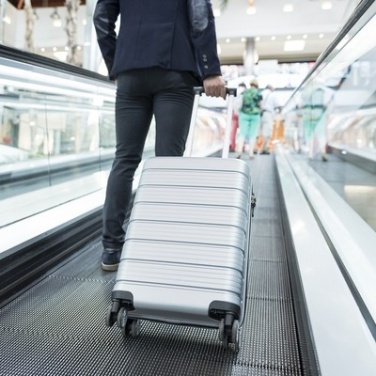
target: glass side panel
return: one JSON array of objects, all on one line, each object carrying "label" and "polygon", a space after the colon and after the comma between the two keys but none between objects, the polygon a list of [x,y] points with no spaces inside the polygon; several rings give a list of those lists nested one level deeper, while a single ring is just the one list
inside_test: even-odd
[{"label": "glass side panel", "polygon": [[376,41],[374,37],[376,30],[376,15],[370,18],[368,22],[353,35],[349,33],[337,47],[332,55],[318,67],[308,80],[293,95],[284,110],[286,140],[294,149],[310,153],[311,157],[316,153],[323,153],[328,145],[355,150],[363,154],[365,153],[372,159],[376,158],[375,128],[376,106]]},{"label": "glass side panel", "polygon": [[325,181],[376,231],[376,38],[376,3],[373,3],[329,54],[315,67],[302,84],[294,93],[283,110],[284,126],[284,141],[296,152],[295,159],[309,158],[309,165],[325,179]]},{"label": "glass side panel", "polygon": [[[104,185],[82,184],[80,189],[67,193],[64,183],[83,178],[109,169],[113,158],[115,147],[115,119],[114,114],[115,86],[110,83],[98,81],[66,73],[0,58],[0,208],[3,215],[0,226],[6,224],[6,213],[16,207],[22,208],[22,200],[24,211],[20,210],[20,216],[28,216],[33,213],[25,208],[30,206],[33,200],[29,193],[41,191],[41,201],[50,199],[52,186],[56,188],[50,205],[54,206],[102,188]],[[61,196],[55,192],[62,189]],[[35,207],[35,212],[41,210]]]},{"label": "glass side panel", "polygon": [[[116,86],[112,83],[57,70],[24,63],[0,57],[0,228],[19,220],[104,188],[113,161],[116,143],[115,132],[115,106]],[[222,100],[220,106],[208,104],[199,109],[196,124],[193,153],[202,155],[207,150],[219,149],[222,144],[226,125],[224,108],[226,103]],[[144,158],[154,155],[155,133],[155,120],[153,119],[144,149]]]}]

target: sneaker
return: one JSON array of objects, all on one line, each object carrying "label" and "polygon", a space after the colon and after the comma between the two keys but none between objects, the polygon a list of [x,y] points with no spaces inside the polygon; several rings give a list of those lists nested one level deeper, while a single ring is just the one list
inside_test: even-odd
[{"label": "sneaker", "polygon": [[102,254],[102,261],[101,266],[103,270],[108,271],[116,271],[120,262],[120,258],[122,249],[119,249],[105,248]]}]

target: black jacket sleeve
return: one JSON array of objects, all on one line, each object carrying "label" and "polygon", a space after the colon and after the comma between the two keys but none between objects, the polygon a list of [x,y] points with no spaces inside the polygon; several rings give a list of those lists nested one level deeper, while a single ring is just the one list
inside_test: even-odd
[{"label": "black jacket sleeve", "polygon": [[95,9],[93,17],[94,26],[96,30],[98,43],[104,60],[108,70],[109,74],[110,74],[113,65],[116,47],[116,39],[115,24],[120,12],[119,5],[119,0],[98,0]]},{"label": "black jacket sleeve", "polygon": [[188,12],[191,28],[191,35],[202,77],[204,79],[210,76],[217,75],[221,75],[220,63],[217,51],[217,42],[214,17],[212,7],[210,0],[188,0]]}]

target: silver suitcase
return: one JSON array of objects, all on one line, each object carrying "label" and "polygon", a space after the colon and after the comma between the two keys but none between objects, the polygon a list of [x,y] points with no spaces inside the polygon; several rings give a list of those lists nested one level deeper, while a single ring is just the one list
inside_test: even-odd
[{"label": "silver suitcase", "polygon": [[170,157],[152,157],[144,163],[128,226],[120,263],[112,293],[112,303],[108,309],[106,322],[109,327],[116,322],[125,335],[138,336],[140,332],[140,320],[151,320],[175,324],[199,326],[218,329],[219,337],[225,347],[233,342],[237,351],[239,329],[244,321],[252,210],[251,199],[252,182],[248,165],[241,160],[222,158]]}]

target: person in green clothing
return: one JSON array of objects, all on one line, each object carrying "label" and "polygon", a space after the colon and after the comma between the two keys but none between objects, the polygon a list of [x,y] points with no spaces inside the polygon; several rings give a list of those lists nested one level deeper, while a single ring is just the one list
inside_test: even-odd
[{"label": "person in green clothing", "polygon": [[249,148],[249,157],[254,159],[254,150],[261,123],[261,107],[262,95],[259,89],[258,81],[254,79],[250,83],[250,88],[243,91],[242,98],[242,104],[239,113],[239,126],[237,148],[238,153],[237,158],[239,159],[242,157],[245,141],[248,140]]}]

